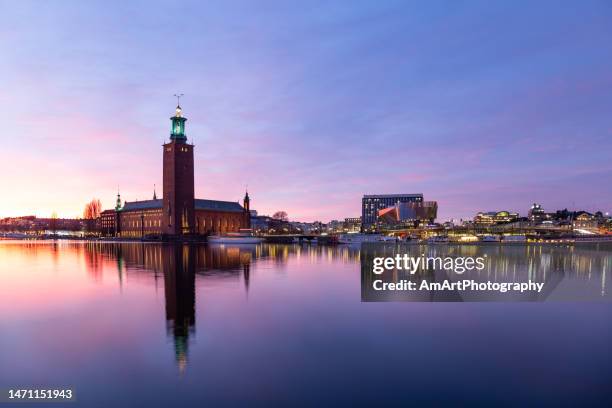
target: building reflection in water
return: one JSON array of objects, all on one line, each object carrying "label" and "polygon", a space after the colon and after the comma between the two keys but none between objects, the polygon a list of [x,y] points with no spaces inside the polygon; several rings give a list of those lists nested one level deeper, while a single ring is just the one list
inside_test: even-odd
[{"label": "building reflection in water", "polygon": [[[59,246],[70,246],[86,263],[89,275],[95,281],[102,279],[105,268],[116,271],[120,287],[129,279],[153,279],[164,287],[167,330],[174,343],[177,363],[180,369],[184,370],[188,362],[189,346],[196,329],[196,279],[221,278],[241,278],[247,294],[253,279],[252,270],[255,262],[264,262],[276,273],[288,273],[290,263],[318,263],[323,268],[339,264],[358,264],[368,265],[374,255],[357,247],[343,246],[276,245],[270,244],[250,246],[177,245],[87,242],[89,243],[66,243]],[[612,265],[612,246],[598,245],[588,246],[547,246],[543,245],[521,246],[455,246],[387,245],[375,251],[376,256],[392,256],[398,253],[408,253],[415,256],[426,254],[430,256],[486,256],[486,267],[478,278],[501,282],[523,281],[527,279],[549,283],[548,287],[553,288],[563,279],[575,281],[587,281],[597,288],[598,295],[605,298],[611,297],[607,283]],[[65,252],[57,250],[56,257],[64,256]],[[37,246],[32,245],[31,250],[36,252]]]},{"label": "building reflection in water", "polygon": [[188,245],[171,245],[131,243],[88,243],[84,254],[90,275],[96,281],[101,280],[103,260],[114,260],[120,287],[122,287],[128,273],[132,277],[141,277],[143,273],[149,276],[152,272],[156,283],[163,277],[167,334],[173,341],[177,364],[181,372],[185,370],[188,360],[190,340],[194,337],[196,324],[196,297],[195,286],[196,276],[201,278],[212,277],[242,277],[247,293],[250,281],[250,263],[257,256],[265,256],[257,246],[226,247],[222,246]]},{"label": "building reflection in water", "polygon": [[[397,282],[401,279],[415,278],[419,283],[422,277],[431,282],[450,280],[470,279],[479,282],[543,282],[544,286],[541,293],[527,292],[518,296],[519,300],[547,300],[552,293],[555,300],[612,300],[612,296],[607,288],[608,276],[612,266],[612,244],[550,245],[390,245],[366,245],[361,249],[362,267],[362,297],[372,299],[379,295],[372,288],[373,281],[381,277],[372,273],[373,258],[378,257],[393,257],[407,253],[413,257],[484,257],[485,268],[481,271],[467,271],[461,275],[451,274],[431,268],[421,271],[413,276],[404,271],[393,269],[389,272],[389,281]],[[414,301],[457,301],[482,300],[482,296],[477,299],[468,297],[474,293],[467,291],[456,297],[448,298],[449,293],[436,291],[429,294],[415,291],[405,295],[401,292],[393,293],[389,296],[389,300],[409,298]],[[562,291],[554,293],[561,285]]]},{"label": "building reflection in water", "polygon": [[175,355],[181,373],[186,368],[190,336],[195,332],[195,251],[189,246],[168,246],[161,247],[161,260],[164,279],[164,285],[167,331],[174,341]]}]

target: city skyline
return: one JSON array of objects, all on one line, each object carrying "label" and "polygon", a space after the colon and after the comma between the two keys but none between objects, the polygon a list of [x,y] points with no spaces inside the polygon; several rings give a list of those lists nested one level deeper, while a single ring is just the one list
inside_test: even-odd
[{"label": "city skyline", "polygon": [[123,4],[65,2],[32,5],[12,3],[0,6],[7,22],[0,28],[1,76],[0,109],[8,122],[3,137],[0,217],[25,215],[79,217],[87,200],[100,198],[104,208],[113,208],[118,183],[125,201],[149,199],[156,184],[160,195],[162,182],[160,146],[170,133],[168,121],[174,110],[176,92],[186,93],[180,104],[189,118],[188,137],[196,146],[195,195],[200,197],[240,201],[248,184],[254,207],[262,215],[284,209],[292,220],[323,221],[359,216],[363,194],[421,193],[439,203],[438,220],[473,218],[478,211],[509,210],[524,214],[534,201],[551,211],[565,208],[612,212],[612,191],[607,187],[612,171],[608,153],[612,148],[612,120],[607,112],[612,104],[612,51],[606,41],[612,36],[612,9],[602,1],[579,5],[541,2],[524,7],[482,2],[471,5],[411,5],[403,3],[311,3],[299,10],[287,4],[221,3],[209,8],[187,1],[174,8],[171,3]]}]

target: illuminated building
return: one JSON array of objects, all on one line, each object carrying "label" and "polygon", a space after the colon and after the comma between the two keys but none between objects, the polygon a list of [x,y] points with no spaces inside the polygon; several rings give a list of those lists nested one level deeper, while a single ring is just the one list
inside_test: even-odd
[{"label": "illuminated building", "polygon": [[534,223],[540,223],[550,218],[545,212],[541,205],[536,203],[534,203],[529,210],[528,215],[529,220]]},{"label": "illuminated building", "polygon": [[398,203],[410,202],[417,203],[423,202],[423,194],[384,194],[382,195],[364,195],[362,198],[362,228],[365,230],[371,229],[376,226],[378,219],[378,211],[391,207]]},{"label": "illuminated building", "polygon": [[[183,116],[181,106],[177,105],[175,115],[170,118],[172,123],[170,138],[163,146],[163,198],[159,199],[154,191],[152,200],[125,202],[122,207],[119,194],[115,210],[107,210],[102,213],[101,228],[103,234],[125,237],[137,237],[154,236],[175,237],[233,232],[250,227],[250,199],[248,193],[245,194],[242,207],[238,202],[203,199],[195,199],[194,194],[194,145],[188,143],[185,131],[185,123],[187,119]],[[113,214],[116,225],[112,226]]]},{"label": "illuminated building", "polygon": [[385,226],[418,226],[424,224],[430,224],[434,222],[437,216],[437,201],[421,201],[419,202],[398,202],[392,206],[378,211],[378,223]]},{"label": "illuminated building", "polygon": [[518,213],[514,213],[507,211],[501,211],[497,212],[480,212],[475,216],[474,220],[474,224],[481,225],[491,225],[503,223],[508,223],[517,221],[519,217]]},{"label": "illuminated building", "polygon": [[576,229],[584,230],[593,232],[598,230],[599,223],[596,217],[592,214],[585,211],[582,211],[573,219],[572,226],[575,230]]},{"label": "illuminated building", "polygon": [[343,227],[345,232],[359,232],[361,229],[361,217],[354,217],[352,218],[345,218]]}]

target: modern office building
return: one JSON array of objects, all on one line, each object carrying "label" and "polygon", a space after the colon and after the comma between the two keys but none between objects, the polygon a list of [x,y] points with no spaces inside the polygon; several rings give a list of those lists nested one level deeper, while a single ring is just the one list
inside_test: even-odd
[{"label": "modern office building", "polygon": [[376,226],[379,211],[393,206],[399,203],[407,203],[405,202],[419,203],[423,202],[423,194],[385,194],[381,195],[364,195],[362,198],[362,230],[369,230]]},{"label": "modern office building", "polygon": [[380,225],[390,227],[399,227],[397,226],[414,227],[421,226],[433,223],[437,216],[437,201],[423,201],[419,202],[398,202],[392,206],[378,211],[378,221]]}]

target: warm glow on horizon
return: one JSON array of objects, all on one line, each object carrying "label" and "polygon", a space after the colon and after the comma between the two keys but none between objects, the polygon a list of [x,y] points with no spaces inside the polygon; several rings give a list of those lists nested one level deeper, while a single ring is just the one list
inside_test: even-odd
[{"label": "warm glow on horizon", "polygon": [[[547,211],[561,208],[612,211],[612,190],[606,187],[612,175],[608,152],[612,149],[609,90],[612,56],[607,50],[612,26],[598,7],[582,7],[579,19],[573,9],[532,4],[528,13],[492,3],[477,13],[464,12],[470,8],[459,4],[454,11],[423,4],[415,15],[401,3],[342,6],[318,6],[307,12],[280,11],[282,19],[251,3],[238,8],[223,4],[206,13],[195,7],[193,13],[183,13],[180,8],[147,7],[134,14],[129,5],[117,5],[110,14],[103,4],[45,7],[16,3],[3,8],[4,24],[0,28],[1,76],[0,109],[12,125],[2,136],[0,217],[29,215],[79,217],[87,201],[98,197],[105,208],[113,208],[117,185],[128,202],[151,198],[154,183],[161,187],[161,146],[169,137],[171,112],[183,116],[175,98],[186,111],[188,141],[195,144],[196,197],[240,202],[247,183],[252,193],[252,208],[264,215],[286,210],[291,220],[322,221],[359,216],[362,194],[423,193],[426,200],[438,201],[440,220],[472,218],[476,212],[505,208],[525,215],[532,202],[541,202]],[[162,49],[174,50],[181,58],[163,58]],[[113,17],[117,15],[130,15],[130,24]],[[180,31],[166,22],[181,21]],[[227,23],[238,29],[227,32]]]}]

